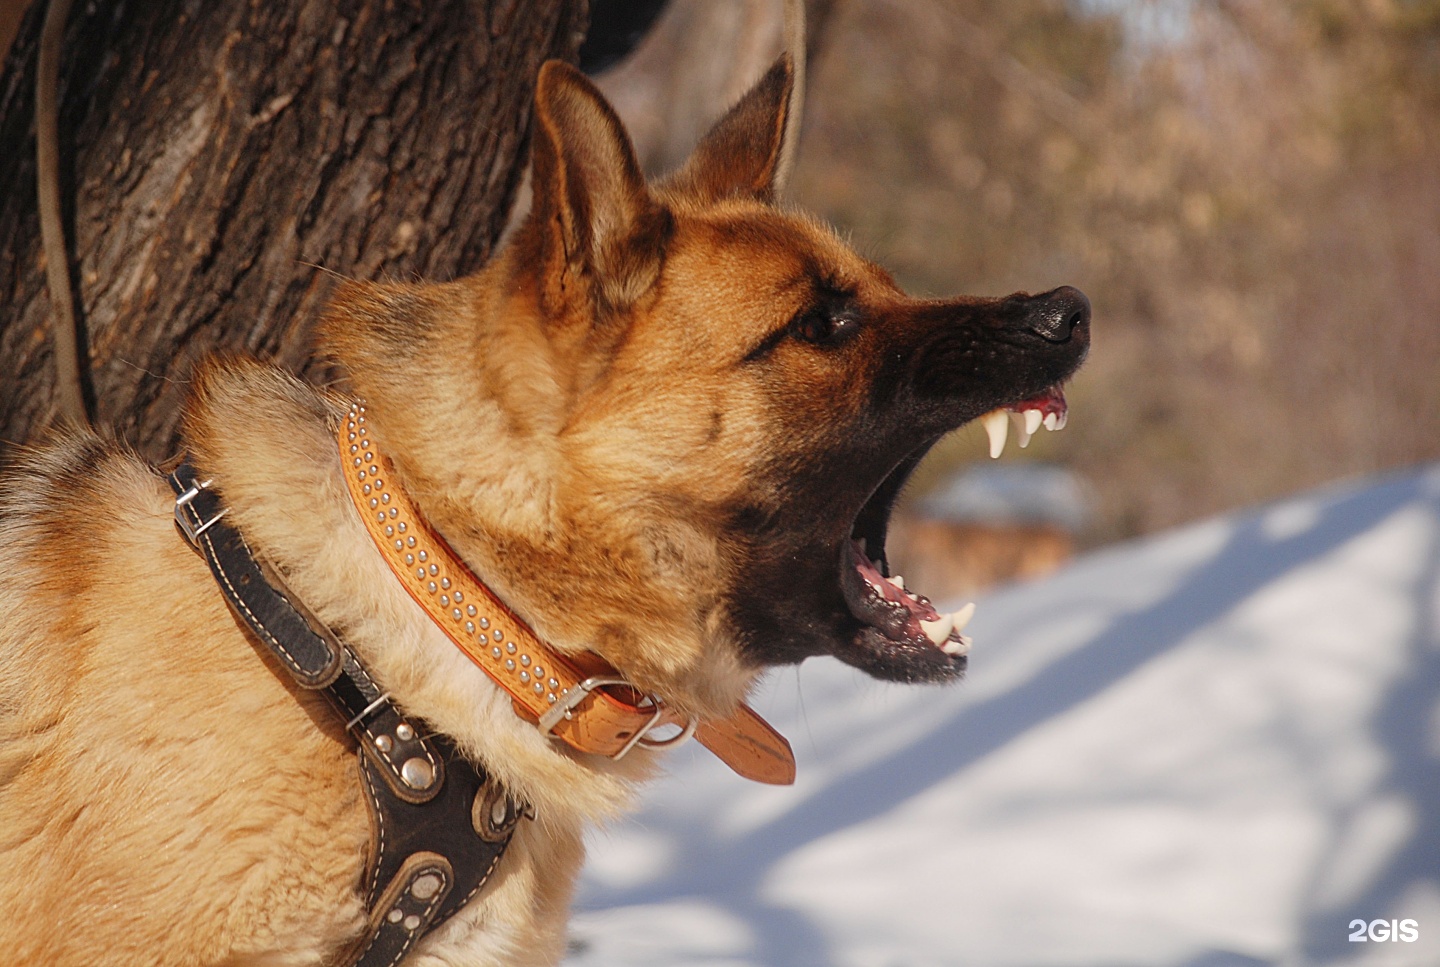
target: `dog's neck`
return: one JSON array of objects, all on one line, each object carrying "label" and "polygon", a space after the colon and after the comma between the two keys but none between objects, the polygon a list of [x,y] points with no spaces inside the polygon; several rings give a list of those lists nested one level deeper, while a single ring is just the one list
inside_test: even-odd
[{"label": "dog's neck", "polygon": [[[517,714],[577,751],[621,759],[639,744],[653,748],[677,744],[697,733],[700,741],[740,775],[766,783],[787,784],[794,779],[794,761],[787,742],[743,704],[728,716],[701,722],[698,715],[678,712],[657,695],[645,695],[594,652],[566,656],[550,648],[482,582],[429,525],[394,477],[394,467],[370,432],[364,404],[353,405],[338,432],[338,443],[347,489],[365,527],[398,582],[454,645],[512,697]],[[680,730],[661,740],[655,733],[672,726]]]}]

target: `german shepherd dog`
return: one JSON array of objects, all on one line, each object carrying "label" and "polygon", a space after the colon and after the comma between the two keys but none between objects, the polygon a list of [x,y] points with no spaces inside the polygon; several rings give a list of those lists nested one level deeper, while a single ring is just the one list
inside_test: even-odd
[{"label": "german shepherd dog", "polygon": [[[410,951],[413,963],[469,965],[556,964],[564,954],[567,910],[587,826],[620,815],[660,755],[642,747],[619,759],[576,750],[543,732],[402,586],[348,492],[343,437],[359,418],[430,529],[555,655],[602,660],[680,720],[712,724],[730,719],[765,668],[828,654],[882,679],[937,683],[961,677],[969,641],[922,596],[886,576],[885,537],[890,509],[915,463],[945,433],[996,410],[1055,424],[1065,411],[1061,387],[1089,348],[1089,304],[1074,288],[1000,298],[914,299],[815,219],[774,206],[774,180],[792,84],[784,58],[717,124],[678,173],[648,185],[616,114],[584,76],[560,62],[542,68],[535,96],[532,212],[480,274],[448,284],[342,284],[318,338],[349,379],[343,396],[249,358],[212,359],[198,372],[183,424],[190,462],[222,495],[232,525],[311,616],[354,651],[404,714],[446,740],[528,808],[484,889]],[[237,620],[206,565],[174,528],[175,495],[164,476],[109,440],[74,431],[19,458],[0,486],[0,959],[16,964],[310,965],[343,963],[370,920],[362,890],[373,832],[351,732],[315,692],[297,686]]]}]

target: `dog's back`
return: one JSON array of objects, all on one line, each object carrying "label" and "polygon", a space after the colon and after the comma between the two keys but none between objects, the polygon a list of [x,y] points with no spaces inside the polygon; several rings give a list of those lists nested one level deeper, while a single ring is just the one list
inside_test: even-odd
[{"label": "dog's back", "polygon": [[[177,536],[171,520],[173,498],[163,480],[122,448],[81,433],[29,453],[8,473],[0,510],[0,871],[0,908],[5,910],[6,963],[190,963],[223,959],[244,950],[334,949],[364,919],[354,889],[368,832],[352,754],[313,702],[303,703],[245,646],[204,565]],[[280,903],[273,885],[288,880],[327,885],[295,890]],[[235,756],[235,733],[246,733],[252,756]],[[326,790],[322,795],[290,796],[296,786]],[[322,924],[333,925],[333,938],[311,935]]]}]

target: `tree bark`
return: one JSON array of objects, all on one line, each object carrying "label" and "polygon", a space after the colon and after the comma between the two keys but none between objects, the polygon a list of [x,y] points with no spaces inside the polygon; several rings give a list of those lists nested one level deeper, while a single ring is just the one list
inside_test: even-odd
[{"label": "tree bark", "polygon": [[[76,300],[87,337],[97,421],[155,461],[173,455],[188,372],[199,358],[224,349],[256,354],[323,380],[324,362],[310,359],[310,332],[336,277],[445,280],[473,271],[485,261],[503,226],[524,168],[534,77],[545,58],[574,59],[585,26],[585,0],[295,0],[285,3],[236,0],[99,0],[77,5],[67,31],[60,88],[61,176]],[[23,442],[51,421],[55,411],[50,308],[35,203],[33,89],[42,2],[26,16],[0,84],[0,441]]]}]

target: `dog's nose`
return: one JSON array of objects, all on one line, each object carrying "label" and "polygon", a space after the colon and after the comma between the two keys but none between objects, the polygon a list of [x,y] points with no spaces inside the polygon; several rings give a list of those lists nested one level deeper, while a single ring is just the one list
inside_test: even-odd
[{"label": "dog's nose", "polygon": [[1089,299],[1079,290],[1070,286],[1063,286],[1048,293],[1033,297],[1026,313],[1026,321],[1032,330],[1046,340],[1053,342],[1064,342],[1070,339],[1076,330],[1089,326],[1091,310]]}]

